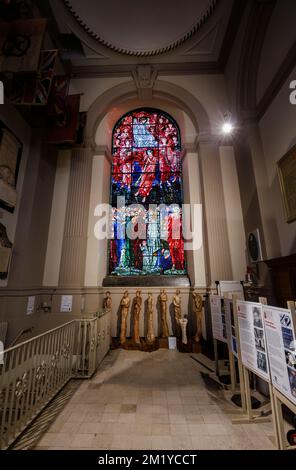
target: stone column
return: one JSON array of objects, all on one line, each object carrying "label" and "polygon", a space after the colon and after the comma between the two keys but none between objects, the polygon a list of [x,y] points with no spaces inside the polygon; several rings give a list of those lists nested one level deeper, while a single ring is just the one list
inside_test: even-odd
[{"label": "stone column", "polygon": [[85,273],[84,284],[88,287],[102,286],[103,280],[107,274],[108,262],[108,240],[98,240],[95,236],[95,228],[98,218],[95,214],[96,207],[101,204],[109,204],[110,192],[111,158],[110,150],[103,148],[97,148],[95,154],[92,158],[92,170],[90,194],[90,202],[88,216],[87,250],[86,254]]},{"label": "stone column", "polygon": [[218,144],[214,136],[208,136],[208,138],[199,141],[198,152],[200,157],[204,203],[204,219],[206,227],[206,235],[208,254],[209,282],[213,287],[216,280],[232,280],[233,276],[231,262],[231,257],[227,225],[227,220],[223,188],[223,182],[221,169],[219,149]]},{"label": "stone column", "polygon": [[228,234],[231,259],[231,263],[233,278],[237,280],[243,280],[246,272],[246,241],[240,192],[234,152],[233,146],[222,146],[219,148],[223,187],[226,215],[226,219]]},{"label": "stone column", "polygon": [[47,244],[47,248],[45,265],[43,277],[43,285],[56,287],[58,286],[62,251],[63,246],[65,222],[67,206],[69,184],[71,165],[71,150],[61,150],[58,154],[54,188],[52,201],[50,223]]},{"label": "stone column", "polygon": [[[201,186],[199,164],[199,158],[196,150],[188,148],[184,153],[183,162],[183,170],[184,204],[190,204],[192,208],[194,204],[200,204],[203,211],[203,206]],[[188,250],[186,253],[188,272],[192,286],[198,288],[205,288],[207,284],[205,258],[204,233],[204,228],[203,224],[197,228],[201,230],[202,244],[198,250]],[[193,214],[191,211],[191,226],[193,229]]]},{"label": "stone column", "polygon": [[86,254],[89,206],[92,168],[91,147],[85,148],[77,148],[72,151],[70,176],[63,242],[59,282],[60,288],[82,288],[84,284],[85,264]]}]

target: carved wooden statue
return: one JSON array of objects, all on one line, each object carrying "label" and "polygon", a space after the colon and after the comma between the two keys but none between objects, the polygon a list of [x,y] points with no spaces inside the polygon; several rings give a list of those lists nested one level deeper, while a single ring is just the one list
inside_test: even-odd
[{"label": "carved wooden statue", "polygon": [[159,299],[160,299],[161,319],[161,338],[165,338],[169,337],[169,330],[167,320],[167,305],[168,297],[165,290],[163,289],[160,294]]},{"label": "carved wooden statue", "polygon": [[139,344],[141,343],[140,339],[139,328],[139,324],[141,309],[142,302],[141,291],[137,290],[136,295],[134,302],[134,312],[133,310],[134,326],[133,339],[135,343]]},{"label": "carved wooden statue", "polygon": [[111,310],[112,308],[112,303],[111,294],[108,290],[108,292],[106,292],[105,297],[103,302],[103,306],[104,310]]},{"label": "carved wooden statue", "polygon": [[182,342],[183,344],[187,344],[187,329],[188,319],[186,318],[181,318],[179,321],[179,323],[181,328],[182,336]]},{"label": "carved wooden statue", "polygon": [[127,319],[129,311],[130,304],[130,300],[129,296],[128,291],[125,291],[122,299],[120,304],[121,308],[121,324],[120,343],[124,344],[126,340],[126,339]]},{"label": "carved wooden statue", "polygon": [[148,344],[153,344],[155,340],[155,337],[153,329],[153,297],[151,293],[148,293],[148,298],[147,305],[148,309],[147,314],[148,312],[147,319],[147,331],[146,340]]},{"label": "carved wooden statue", "polygon": [[181,301],[180,290],[178,289],[173,299],[174,310],[174,314],[177,328],[177,334],[180,335],[181,329],[180,325],[180,321],[182,317],[181,310]]},{"label": "carved wooden statue", "polygon": [[198,293],[194,292],[193,291],[192,297],[193,295],[194,308],[196,316],[196,324],[197,326],[195,338],[195,342],[200,342],[200,341],[202,337],[202,309],[203,303],[202,298]]}]

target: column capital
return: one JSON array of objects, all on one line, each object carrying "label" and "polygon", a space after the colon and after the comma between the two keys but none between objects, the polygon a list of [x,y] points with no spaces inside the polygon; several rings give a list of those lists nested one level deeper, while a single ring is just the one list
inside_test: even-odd
[{"label": "column capital", "polygon": [[202,132],[196,136],[195,145],[197,149],[201,144],[214,144],[218,145],[221,138],[221,135],[216,134],[208,132]]},{"label": "column capital", "polygon": [[94,148],[94,154],[97,155],[101,155],[105,157],[109,160],[110,164],[112,161],[112,153],[109,148],[108,146],[100,145],[96,145]]}]

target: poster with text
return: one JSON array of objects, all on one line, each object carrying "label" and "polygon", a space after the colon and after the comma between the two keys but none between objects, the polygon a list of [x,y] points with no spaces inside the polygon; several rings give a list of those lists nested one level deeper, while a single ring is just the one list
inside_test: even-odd
[{"label": "poster with text", "polygon": [[236,332],[235,325],[233,307],[233,301],[229,299],[224,299],[224,305],[226,320],[227,330],[227,334],[229,342],[230,348],[232,352],[236,358],[238,357],[237,342]]},{"label": "poster with text", "polygon": [[60,311],[64,313],[67,312],[72,312],[73,298],[73,296],[71,295],[63,295],[61,299],[61,306]]},{"label": "poster with text", "polygon": [[224,307],[224,299],[216,295],[212,295],[214,296],[210,296],[210,304],[212,324],[213,338],[226,343],[228,342],[227,335],[227,329],[225,312]]},{"label": "poster with text", "polygon": [[219,281],[218,290],[219,295],[224,297],[226,293],[229,297],[232,295],[236,295],[237,299],[242,300],[244,300],[244,290],[241,281]]},{"label": "poster with text", "polygon": [[270,383],[269,366],[268,361],[264,327],[262,307],[260,303],[253,303],[249,302],[237,301],[237,314],[242,362],[245,367]]},{"label": "poster with text", "polygon": [[263,306],[263,314],[270,368],[271,378],[274,387],[284,395],[292,402],[296,405],[296,371],[295,332],[292,319],[291,311],[275,307]]}]

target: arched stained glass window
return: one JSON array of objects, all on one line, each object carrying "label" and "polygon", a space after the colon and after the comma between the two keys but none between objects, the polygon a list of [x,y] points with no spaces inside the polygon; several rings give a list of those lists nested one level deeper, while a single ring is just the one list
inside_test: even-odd
[{"label": "arched stained glass window", "polygon": [[147,109],[130,112],[119,120],[114,129],[113,136],[113,157],[111,190],[112,220],[111,224],[113,237],[109,243],[109,274],[122,276],[137,275],[182,275],[186,273],[182,227],[182,205],[183,201],[182,184],[181,149],[180,131],[175,121],[168,115],[160,111]]}]

